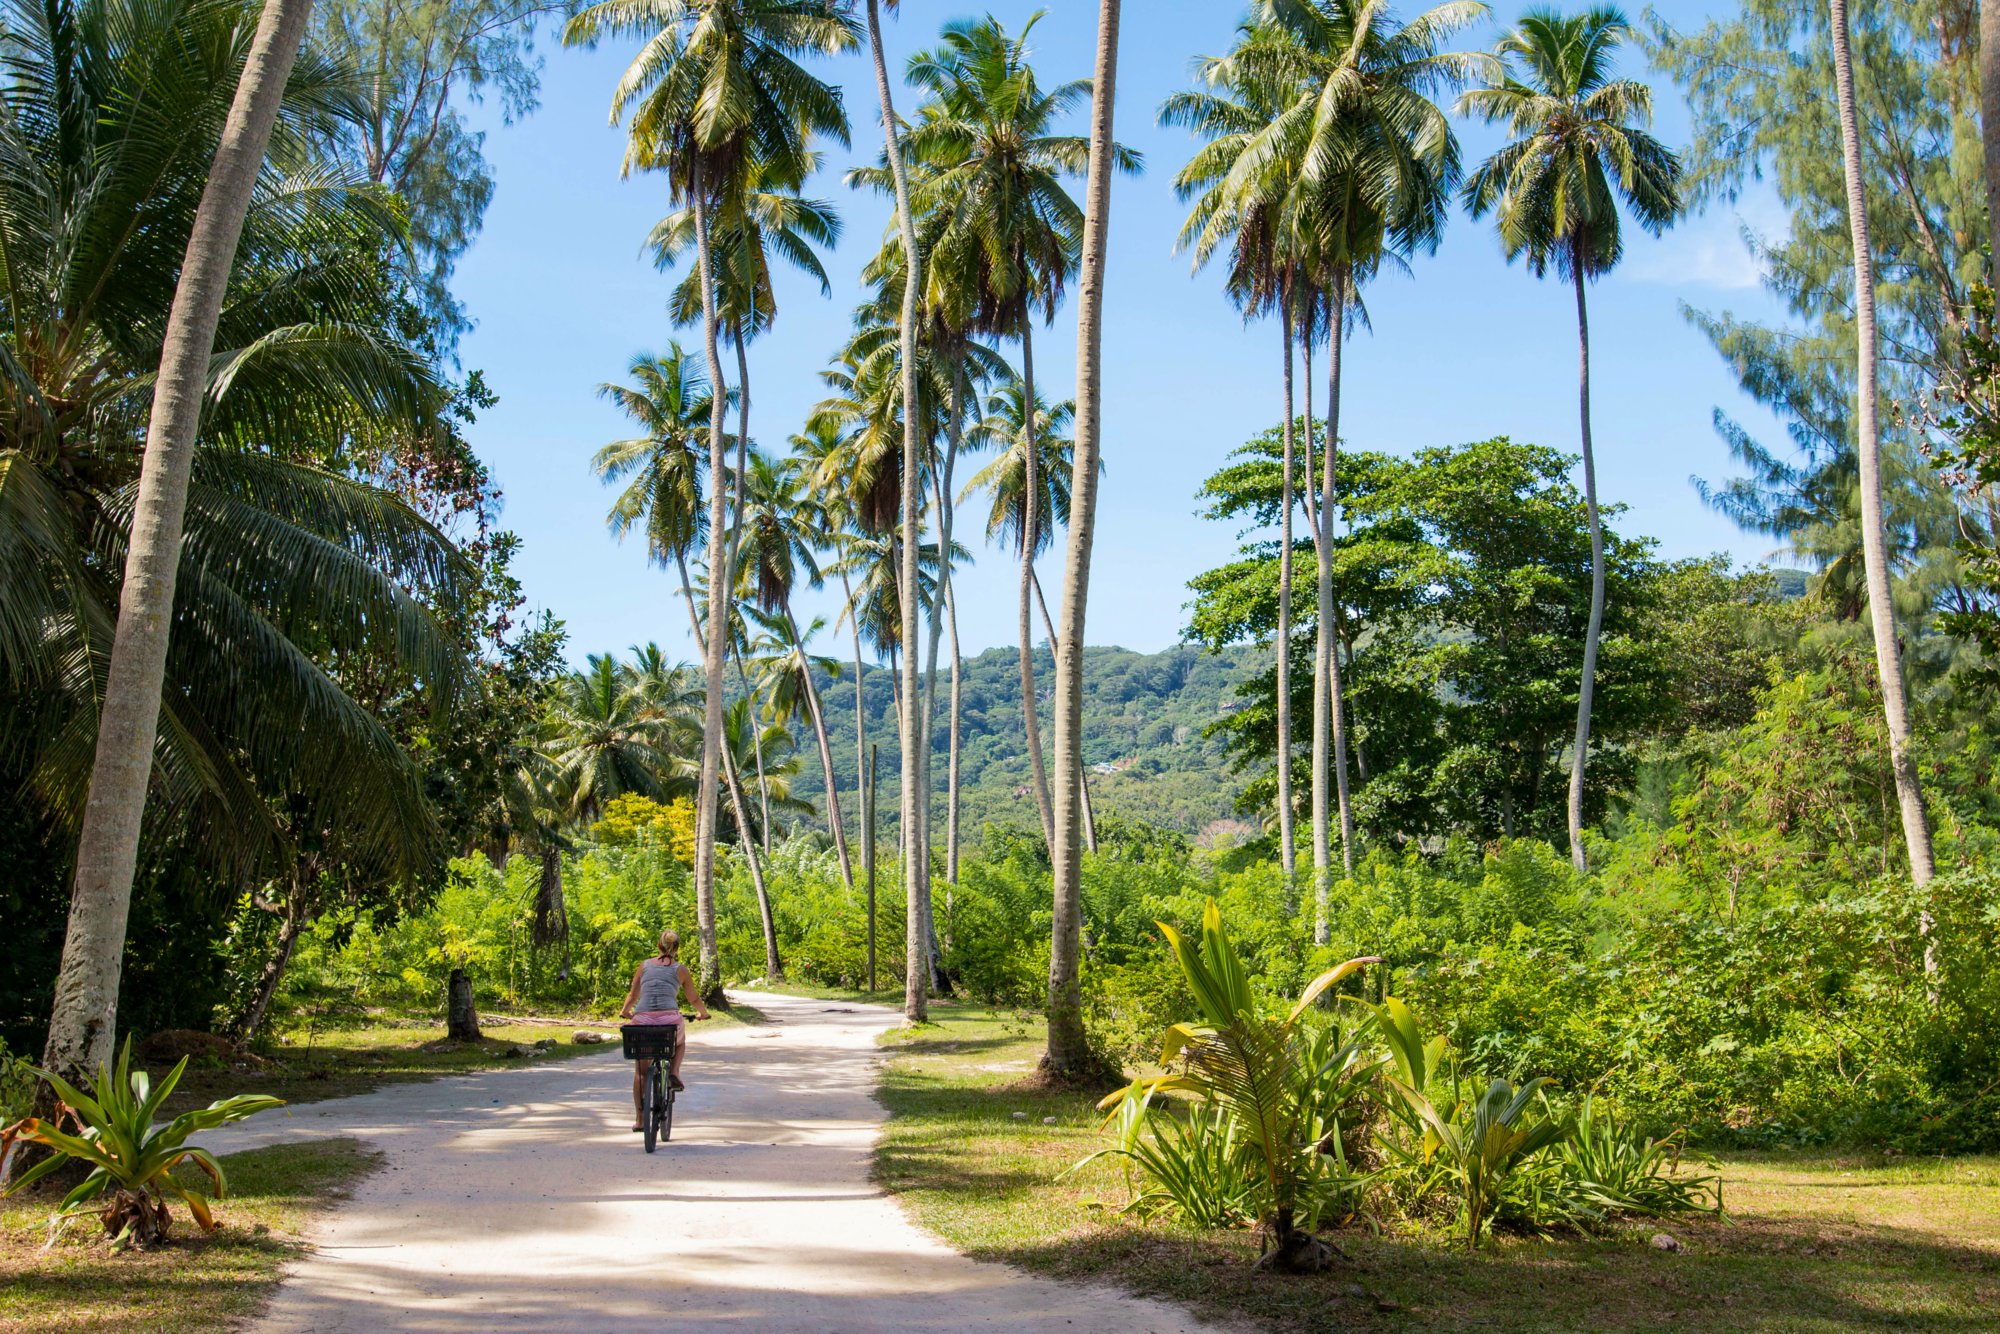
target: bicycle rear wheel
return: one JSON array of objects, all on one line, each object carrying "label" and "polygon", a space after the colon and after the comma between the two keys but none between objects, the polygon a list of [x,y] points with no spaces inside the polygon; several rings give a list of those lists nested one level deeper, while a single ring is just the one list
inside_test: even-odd
[{"label": "bicycle rear wheel", "polygon": [[654,1062],[653,1069],[642,1083],[642,1124],[644,1128],[644,1149],[649,1154],[655,1152],[658,1118],[657,1090],[659,1086],[658,1063]]},{"label": "bicycle rear wheel", "polygon": [[659,1096],[656,1106],[659,1128],[659,1139],[663,1141],[670,1139],[675,1096],[670,1077],[660,1079],[659,1088]]}]

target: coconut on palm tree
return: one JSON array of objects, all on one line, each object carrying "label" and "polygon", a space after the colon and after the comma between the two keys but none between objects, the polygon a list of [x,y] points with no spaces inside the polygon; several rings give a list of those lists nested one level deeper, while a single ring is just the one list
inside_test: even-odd
[{"label": "coconut on palm tree", "polygon": [[1567,824],[1572,863],[1579,872],[1587,868],[1582,836],[1585,776],[1606,583],[1591,415],[1586,281],[1611,271],[1623,253],[1620,200],[1644,230],[1657,235],[1680,213],[1680,164],[1676,156],[1644,129],[1651,119],[1651,91],[1643,82],[1613,77],[1614,53],[1632,32],[1621,11],[1602,5],[1571,16],[1547,10],[1531,11],[1499,44],[1497,78],[1461,96],[1461,109],[1505,125],[1511,140],[1468,177],[1464,195],[1474,218],[1493,212],[1507,258],[1524,257],[1531,272],[1541,278],[1552,268],[1574,288],[1579,342],[1579,411],[1584,490],[1591,542],[1591,600],[1584,645],[1568,797]]}]

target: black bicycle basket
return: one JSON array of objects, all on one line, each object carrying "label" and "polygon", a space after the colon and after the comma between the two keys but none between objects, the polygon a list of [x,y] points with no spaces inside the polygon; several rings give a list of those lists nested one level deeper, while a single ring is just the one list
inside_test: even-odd
[{"label": "black bicycle basket", "polygon": [[662,1024],[658,1025],[626,1025],[621,1027],[624,1055],[627,1060],[644,1060],[671,1059],[675,1048],[679,1030],[678,1025]]}]

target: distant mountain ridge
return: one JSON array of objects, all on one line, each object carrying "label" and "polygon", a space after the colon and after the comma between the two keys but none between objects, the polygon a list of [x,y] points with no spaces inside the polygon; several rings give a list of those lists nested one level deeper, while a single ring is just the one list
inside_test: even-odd
[{"label": "distant mountain ridge", "polygon": [[[1265,651],[1254,646],[1233,647],[1216,654],[1185,643],[1152,655],[1114,647],[1086,647],[1084,679],[1084,755],[1096,813],[1146,821],[1193,835],[1233,816],[1243,779],[1227,772],[1223,742],[1204,735],[1207,725],[1241,706],[1234,687],[1262,670]],[[964,661],[960,825],[969,843],[988,822],[1027,829],[1039,826],[1022,718],[1018,650],[994,648]],[[867,663],[864,686],[868,741],[879,747],[880,785],[878,828],[892,830],[901,770],[889,668]],[[838,680],[819,679],[845,821],[856,829],[860,805],[855,796],[855,690],[850,659]],[[935,732],[933,823],[942,838],[948,751],[948,662],[940,662]],[[802,718],[795,723],[802,765],[793,790],[819,808],[824,803],[821,770],[808,726]],[[1053,741],[1049,709],[1054,677],[1053,658],[1044,643],[1034,653],[1044,747]],[[818,651],[833,651],[833,642],[822,640]]]}]

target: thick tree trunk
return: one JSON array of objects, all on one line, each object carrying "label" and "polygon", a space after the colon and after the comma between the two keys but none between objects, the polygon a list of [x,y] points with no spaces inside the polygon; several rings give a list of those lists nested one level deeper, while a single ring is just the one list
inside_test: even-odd
[{"label": "thick tree trunk", "polygon": [[1276,703],[1276,797],[1283,876],[1284,910],[1288,917],[1297,912],[1295,817],[1292,800],[1290,665],[1293,556],[1294,403],[1292,314],[1288,292],[1281,304],[1283,356],[1283,474],[1281,486],[1279,597],[1275,639]]},{"label": "thick tree trunk", "polygon": [[542,847],[539,857],[539,877],[531,930],[531,940],[538,949],[567,939],[569,930],[561,876],[561,852],[556,846],[551,845]]},{"label": "thick tree trunk", "polygon": [[1019,661],[1025,742],[1031,766],[1032,782],[1046,845],[1052,847],[1055,835],[1054,820],[1046,759],[1040,732],[1033,658],[1031,601],[1034,578],[1035,541],[1039,520],[1039,469],[1032,343],[1032,314],[1024,297],[1020,314],[1023,357],[1024,428],[1023,491],[1021,527],[1018,626],[1019,636]]},{"label": "thick tree trunk", "polygon": [[[1846,0],[1831,0],[1831,26],[1844,168],[1855,273],[1855,304],[1858,353],[1858,455],[1864,558],[1871,619],[1896,788],[1912,877],[1918,887],[1927,884],[1935,875],[1932,842],[1911,743],[1907,693],[1894,620],[1883,508],[1877,401],[1877,343],[1874,276],[1861,162]],[[1922,926],[1928,938],[1931,924],[1928,911]],[[1926,968],[1935,962],[1927,946]]]},{"label": "thick tree trunk", "polygon": [[900,353],[904,405],[901,514],[903,534],[899,579],[902,655],[902,684],[898,710],[901,753],[901,821],[906,852],[903,861],[907,903],[905,1015],[914,1023],[927,1019],[928,885],[920,850],[928,846],[922,822],[926,807],[920,787],[922,767],[918,749],[922,739],[916,657],[918,601],[919,476],[922,462],[916,339],[921,266],[882,37],[879,0],[868,0],[867,13],[887,157],[894,190],[898,226],[905,257],[905,281],[901,312]]},{"label": "thick tree trunk", "polygon": [[[722,1001],[714,883],[723,728],[725,653],[728,637],[726,633],[705,635],[703,741],[696,799],[696,839],[694,873],[698,937],[699,988],[712,1004]],[[703,313],[704,337],[712,399],[709,439],[710,494],[709,565],[709,619],[726,627],[732,586],[727,524],[726,398],[724,394],[705,182],[698,162],[691,173],[691,192]]]},{"label": "thick tree trunk", "polygon": [[[827,803],[826,817],[835,845],[844,886],[851,894],[855,884],[823,707],[808,663],[802,667],[802,687],[823,770]],[[794,643],[801,644],[797,622],[788,604],[784,609],[787,625]],[[859,678],[857,674],[857,693],[859,689]]]},{"label": "thick tree trunk", "polygon": [[462,968],[452,968],[447,985],[447,1038],[460,1042],[478,1042],[482,1037],[474,999],[472,982]]},{"label": "thick tree trunk", "polygon": [[[111,1058],[130,902],[151,770],[170,637],[187,496],[214,339],[247,210],[291,70],[306,31],[311,0],[268,0],[258,22],[195,217],[166,327],[137,493],[97,741],[82,824],[70,910],[42,1066],[73,1081],[85,1080]],[[45,1085],[37,1090],[36,1110],[52,1111],[54,1094]]]},{"label": "thick tree trunk", "polygon": [[1048,1039],[1041,1069],[1056,1079],[1086,1078],[1094,1074],[1081,1005],[1081,851],[1079,843],[1082,676],[1089,577],[1101,449],[1103,301],[1109,212],[1120,0],[1101,0],[1093,89],[1090,150],[1078,290],[1077,399],[1071,510],[1064,575],[1061,649],[1057,651],[1054,700],[1055,840],[1053,850],[1053,907],[1048,1009]]},{"label": "thick tree trunk", "polygon": [[1591,727],[1595,677],[1605,605],[1606,585],[1601,517],[1598,505],[1591,424],[1589,343],[1583,250],[1580,241],[1572,239],[1572,279],[1575,285],[1579,339],[1579,396],[1583,478],[1591,548],[1591,597],[1579,690],[1579,698],[1568,797],[1567,822],[1571,861],[1578,874],[1587,871],[1587,858],[1582,836],[1585,775]]}]

